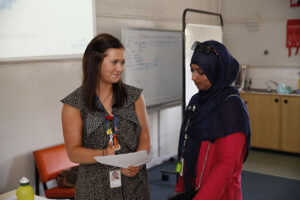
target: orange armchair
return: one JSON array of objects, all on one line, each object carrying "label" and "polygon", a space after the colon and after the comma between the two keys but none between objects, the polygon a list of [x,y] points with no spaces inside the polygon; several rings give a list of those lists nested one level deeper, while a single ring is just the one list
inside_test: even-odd
[{"label": "orange armchair", "polygon": [[68,188],[54,187],[48,189],[47,184],[48,181],[55,179],[58,174],[62,171],[68,168],[78,165],[78,164],[71,162],[68,157],[64,143],[63,144],[55,146],[35,151],[33,153],[35,160],[36,190],[36,194],[39,195],[39,182],[41,181],[43,185],[45,196],[48,198],[53,198],[57,199],[62,198],[66,198],[75,199],[75,188]]}]

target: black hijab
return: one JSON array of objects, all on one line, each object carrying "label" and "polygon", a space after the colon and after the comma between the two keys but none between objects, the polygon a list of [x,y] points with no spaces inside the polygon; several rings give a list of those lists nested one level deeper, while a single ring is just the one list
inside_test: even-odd
[{"label": "black hijab", "polygon": [[214,142],[215,140],[240,131],[246,135],[248,148],[244,160],[246,160],[250,147],[250,127],[249,118],[246,106],[239,96],[239,93],[237,89],[231,85],[238,75],[239,69],[239,64],[235,58],[234,59],[224,45],[216,41],[207,41],[202,44],[208,45],[214,49],[216,53],[205,54],[196,49],[194,52],[191,60],[191,64],[197,64],[203,71],[213,86],[208,91],[200,91],[192,97],[185,112],[180,134],[178,153],[178,158],[182,157],[181,156],[187,119],[189,118],[190,122],[190,127],[188,130],[188,138],[186,142],[186,148],[184,152],[184,185],[186,191],[190,191],[195,187],[194,182],[196,173],[198,157],[202,141],[208,140]]}]

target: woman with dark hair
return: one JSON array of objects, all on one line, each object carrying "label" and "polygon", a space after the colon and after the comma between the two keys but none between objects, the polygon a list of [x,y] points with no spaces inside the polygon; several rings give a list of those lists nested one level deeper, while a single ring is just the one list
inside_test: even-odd
[{"label": "woman with dark hair", "polygon": [[[62,121],[64,138],[68,155],[71,161],[79,164],[78,175],[76,187],[76,199],[82,200],[113,199],[149,199],[149,191],[148,182],[145,165],[137,167],[130,167],[123,169],[97,163],[94,157],[129,153],[144,150],[150,151],[150,139],[145,104],[141,89],[130,86],[122,83],[121,77],[124,67],[125,60],[124,51],[124,47],[118,39],[108,34],[100,34],[93,39],[88,45],[83,56],[83,78],[82,85],[61,101],[64,103],[62,111]],[[118,181],[111,182],[114,172],[123,174]]]},{"label": "woman with dark hair", "polygon": [[185,111],[179,140],[177,172],[179,173],[175,190],[175,194],[168,199],[221,200],[242,200],[241,183],[241,172],[243,163],[246,159],[250,148],[250,131],[249,118],[246,106],[240,97],[237,89],[231,85],[238,75],[239,69],[239,63],[233,58],[224,45],[216,41],[208,41],[201,43],[197,41],[192,48],[194,50],[190,65],[192,74],[192,79],[197,87],[199,92],[192,97]]}]

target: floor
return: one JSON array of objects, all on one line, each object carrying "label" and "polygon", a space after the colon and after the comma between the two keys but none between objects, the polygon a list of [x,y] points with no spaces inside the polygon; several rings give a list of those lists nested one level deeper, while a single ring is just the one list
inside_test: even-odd
[{"label": "floor", "polygon": [[300,155],[290,154],[260,150],[255,149],[255,150],[251,149],[249,156],[243,167],[243,170],[251,171],[265,174],[283,177],[293,179],[300,180]]},{"label": "floor", "polygon": [[[300,180],[300,155],[289,154],[277,152],[265,151],[266,150],[251,149],[249,156],[243,167],[243,170],[249,171],[266,174],[276,176],[293,179]],[[173,192],[174,188],[174,184],[170,184],[169,182],[175,182],[175,176],[170,174],[170,180],[161,184],[161,173],[158,173],[157,177],[158,181],[153,180],[155,181],[149,182],[153,184],[158,184],[158,188],[160,188],[161,192],[159,196],[164,196],[166,197]],[[169,166],[165,165],[164,169],[169,170],[174,170],[174,164]],[[168,187],[172,189],[169,191],[161,188],[168,188]],[[148,172],[148,175],[153,176],[152,174]],[[158,200],[158,197],[153,199]],[[176,160],[172,161],[176,163]],[[167,194],[163,194],[164,191]],[[268,199],[267,197],[262,199]],[[257,199],[256,197],[252,199]],[[166,198],[161,198],[164,199]]]},{"label": "floor", "polygon": [[[299,188],[300,186],[300,155],[255,149],[251,149],[249,156],[243,167],[242,177],[243,199],[248,200],[283,200],[287,199],[292,200],[298,200],[300,196]],[[175,170],[176,163],[176,159],[166,161],[161,164],[149,169],[148,172],[150,187],[151,200],[162,200],[167,199],[168,196],[173,193],[176,181],[176,175],[167,173],[163,175],[160,170],[173,171]]]},{"label": "floor", "polygon": [[[300,194],[300,180],[282,177],[277,175],[283,172],[280,171],[293,171],[297,173],[298,170],[294,171],[286,168],[282,170],[279,170],[276,175],[269,175],[264,173],[244,170],[242,171],[241,180],[243,200],[248,200],[299,200]],[[176,164],[176,160],[169,160],[148,170],[148,175],[150,190],[150,200],[165,200],[169,195],[173,194],[176,182],[176,175],[172,173],[167,173],[167,171],[174,171]],[[253,158],[258,155],[268,159],[262,159],[261,161],[265,163],[264,166],[268,168],[268,160],[269,158],[271,161],[274,153],[270,153],[254,151],[256,152],[252,154],[252,157],[247,165],[251,164],[254,170],[258,170],[257,165],[253,164]],[[279,156],[276,152],[275,154],[281,161],[289,158],[291,158],[287,160],[292,160],[291,163],[297,164],[299,157],[283,156]],[[274,163],[270,162],[269,165],[277,165]],[[163,175],[160,170],[164,170],[165,172]]]}]

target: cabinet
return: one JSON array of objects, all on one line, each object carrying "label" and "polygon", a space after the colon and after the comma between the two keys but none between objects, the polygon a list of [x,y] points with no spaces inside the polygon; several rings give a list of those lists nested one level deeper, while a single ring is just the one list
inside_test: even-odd
[{"label": "cabinet", "polygon": [[292,152],[300,153],[300,97],[281,97],[282,110],[281,129],[281,150]]},{"label": "cabinet", "polygon": [[284,151],[289,152],[296,153],[300,153],[300,125],[299,121],[300,117],[300,96],[280,95],[275,94],[255,93],[241,93],[241,96],[245,102],[247,106],[250,118],[252,136],[251,137],[251,146],[260,148]]}]

